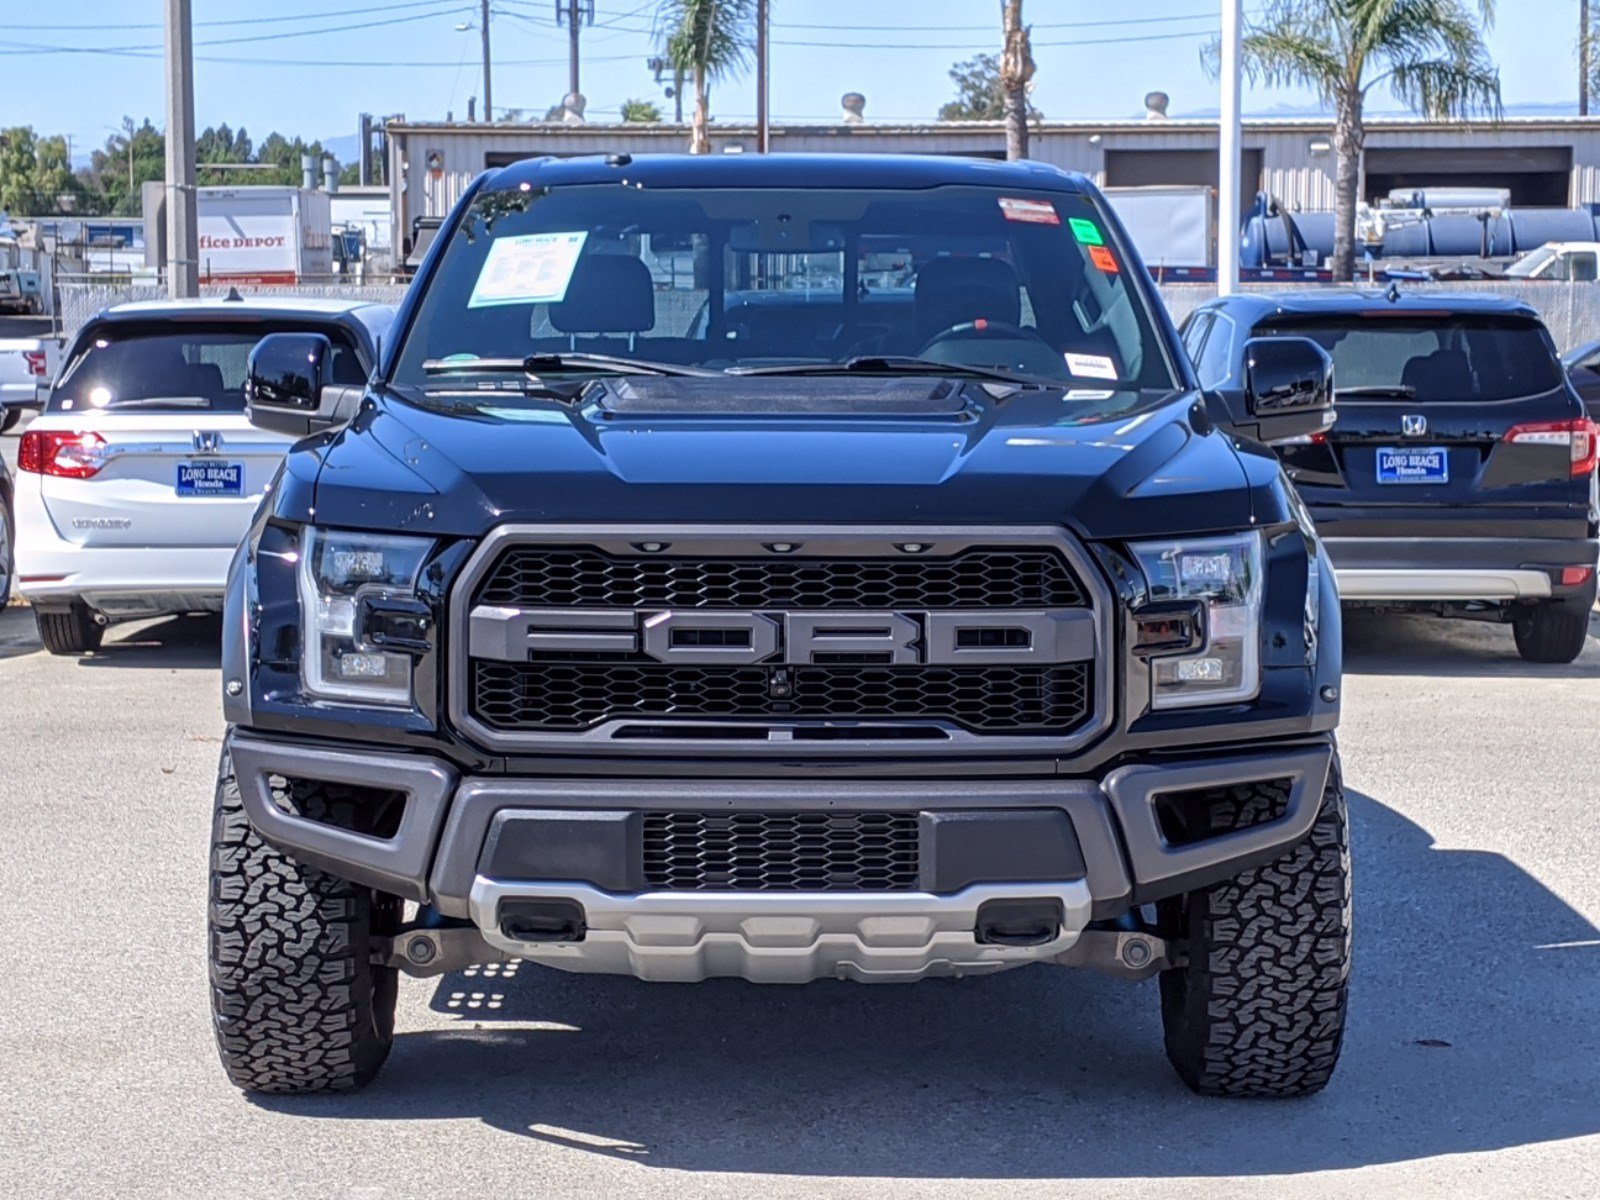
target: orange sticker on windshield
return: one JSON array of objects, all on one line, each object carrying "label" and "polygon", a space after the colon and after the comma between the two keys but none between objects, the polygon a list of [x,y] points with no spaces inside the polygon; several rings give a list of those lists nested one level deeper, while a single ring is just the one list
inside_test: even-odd
[{"label": "orange sticker on windshield", "polygon": [[997,199],[1006,220],[1051,225],[1060,225],[1061,220],[1052,203],[1047,201],[1021,198],[1001,197]]},{"label": "orange sticker on windshield", "polygon": [[1119,267],[1111,251],[1106,246],[1089,246],[1088,250],[1091,261],[1096,268],[1105,273],[1119,273]]}]

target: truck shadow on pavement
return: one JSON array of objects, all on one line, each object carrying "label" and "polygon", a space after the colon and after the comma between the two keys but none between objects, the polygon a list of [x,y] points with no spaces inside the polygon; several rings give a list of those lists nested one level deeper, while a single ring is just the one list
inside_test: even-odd
[{"label": "truck shadow on pavement", "polygon": [[1546,664],[1523,661],[1517,652],[1510,625],[1405,614],[1382,614],[1346,607],[1343,613],[1344,668],[1347,674],[1501,678],[1600,679],[1600,610],[1591,611],[1587,647],[1578,660],[1570,664]]},{"label": "truck shadow on pavement", "polygon": [[559,973],[517,964],[453,974],[435,983],[434,1010],[461,1018],[455,1030],[401,1034],[385,1073],[362,1095],[256,1101],[277,1111],[315,1117],[396,1121],[474,1117],[517,1136],[643,1164],[692,1171],[921,1178],[1229,1176],[1317,1171],[1531,1145],[1600,1132],[1600,931],[1511,860],[1492,853],[1435,850],[1427,832],[1374,799],[1351,794],[1357,862],[1357,936],[1351,1026],[1341,1070],[1323,1095],[1293,1102],[1230,1102],[1195,1098],[1175,1079],[1162,1055],[1155,983],[1134,986],[1043,966],[985,979],[878,988],[829,983],[778,989],[727,981],[679,987]]}]

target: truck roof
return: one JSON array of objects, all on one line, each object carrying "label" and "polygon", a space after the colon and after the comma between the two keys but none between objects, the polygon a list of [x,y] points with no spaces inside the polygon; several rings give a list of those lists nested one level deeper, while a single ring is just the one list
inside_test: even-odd
[{"label": "truck roof", "polygon": [[1224,306],[1231,312],[1246,316],[1251,322],[1273,315],[1316,315],[1355,312],[1436,313],[1444,309],[1454,313],[1538,317],[1537,310],[1522,300],[1494,293],[1470,292],[1417,291],[1413,292],[1333,287],[1320,287],[1277,292],[1253,292],[1235,295],[1206,306]]},{"label": "truck roof", "polygon": [[1009,162],[929,155],[797,154],[778,153],[767,155],[722,154],[712,155],[596,155],[559,159],[547,157],[519,161],[489,174],[488,187],[502,190],[523,184],[549,186],[613,183],[623,179],[639,185],[661,187],[690,186],[724,187],[825,188],[829,187],[918,189],[944,185],[1006,186],[1078,193],[1088,187],[1085,176],[1035,161]]}]

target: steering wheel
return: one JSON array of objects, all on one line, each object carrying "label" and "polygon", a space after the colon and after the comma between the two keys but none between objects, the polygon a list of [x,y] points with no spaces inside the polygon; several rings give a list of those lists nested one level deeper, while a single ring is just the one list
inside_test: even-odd
[{"label": "steering wheel", "polygon": [[1031,341],[1048,348],[1048,344],[1036,331],[1007,322],[979,318],[950,326],[928,339],[917,353],[917,357],[930,357],[930,352],[943,341],[967,338],[975,334],[982,339],[1002,339]]}]

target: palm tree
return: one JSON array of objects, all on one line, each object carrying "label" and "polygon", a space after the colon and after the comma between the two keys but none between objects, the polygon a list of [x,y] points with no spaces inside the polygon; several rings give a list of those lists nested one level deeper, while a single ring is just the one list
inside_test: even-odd
[{"label": "palm tree", "polygon": [[[1349,281],[1354,273],[1356,213],[1361,163],[1365,140],[1364,106],[1371,89],[1381,85],[1412,110],[1429,119],[1460,118],[1482,113],[1498,119],[1502,112],[1499,78],[1483,39],[1483,32],[1494,20],[1494,0],[1475,0],[1476,19],[1467,0],[1271,0],[1262,19],[1249,25],[1242,44],[1244,67],[1252,79],[1274,85],[1307,84],[1334,110],[1336,156],[1334,280]],[[1216,46],[1209,59],[1215,66]]]},{"label": "palm tree", "polygon": [[665,56],[674,68],[693,80],[694,100],[691,128],[691,153],[709,153],[708,123],[709,119],[708,87],[711,82],[738,74],[748,63],[753,42],[754,0],[662,0],[659,20],[665,35]]},{"label": "palm tree", "polygon": [[1030,41],[1031,28],[1022,24],[1022,0],[1004,0],[1002,12],[1003,18],[1004,46],[1000,69],[1000,76],[1007,145],[1007,159],[1012,160],[1026,159],[1029,152],[1028,108],[1028,90],[1035,68]]}]

